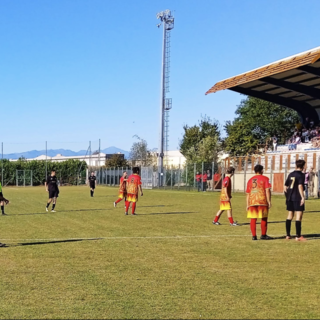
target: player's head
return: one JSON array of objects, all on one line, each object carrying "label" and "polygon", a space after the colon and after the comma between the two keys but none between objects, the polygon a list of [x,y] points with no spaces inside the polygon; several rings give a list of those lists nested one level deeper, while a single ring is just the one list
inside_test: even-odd
[{"label": "player's head", "polygon": [[91,176],[95,175],[94,174],[94,172],[91,172]]},{"label": "player's head", "polygon": [[133,170],[133,174],[139,174],[140,170],[139,167],[134,167]]},{"label": "player's head", "polygon": [[55,176],[56,175],[56,171],[54,170],[55,169],[51,170],[51,176]]},{"label": "player's head", "polygon": [[264,167],[262,165],[258,164],[254,167],[254,170],[257,175],[258,174],[263,174]]},{"label": "player's head", "polygon": [[305,160],[300,159],[296,161],[296,168],[302,170],[304,169],[305,165]]},{"label": "player's head", "polygon": [[231,166],[229,167],[228,167],[226,171],[228,173],[226,174],[233,175],[235,171],[235,168]]}]

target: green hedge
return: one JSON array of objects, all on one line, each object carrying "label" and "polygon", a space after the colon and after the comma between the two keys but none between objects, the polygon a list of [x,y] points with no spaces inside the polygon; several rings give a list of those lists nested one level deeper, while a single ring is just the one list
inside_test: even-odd
[{"label": "green hedge", "polygon": [[[44,184],[46,177],[46,161],[36,161],[38,160],[27,161],[23,159],[19,159],[18,161],[10,161],[6,159],[0,161],[0,175],[2,171],[2,163],[3,165],[3,177],[4,185],[16,185],[16,178],[17,170],[32,170],[32,178],[34,186]],[[48,176],[52,169],[56,170],[57,177],[61,184],[72,184],[70,185],[84,184],[85,182],[87,165],[85,161],[75,160],[71,159],[66,161],[61,162],[57,162],[47,161],[47,170]]]}]

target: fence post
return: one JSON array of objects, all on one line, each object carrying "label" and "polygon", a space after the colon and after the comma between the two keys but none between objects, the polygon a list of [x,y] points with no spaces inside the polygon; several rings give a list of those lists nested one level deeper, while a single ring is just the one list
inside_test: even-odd
[{"label": "fence post", "polygon": [[[32,187],[33,185],[33,172],[31,169],[31,183],[30,183]],[[61,182],[61,177],[60,180]]]},{"label": "fence post", "polygon": [[318,186],[316,190],[317,198],[319,198],[320,183],[320,156],[318,159],[318,169],[317,167],[318,171]]},{"label": "fence post", "polygon": [[247,161],[248,161],[246,157],[245,159],[244,174],[244,194],[246,191],[246,175],[247,165]]},{"label": "fence post", "polygon": [[188,179],[188,175],[187,164],[186,166],[186,179],[185,183],[186,189],[187,191]]},{"label": "fence post", "polygon": [[[201,178],[202,176],[202,175],[204,171],[204,162],[202,162],[202,163]],[[203,182],[202,177],[201,180],[201,191],[203,191]]]},{"label": "fence post", "polygon": [[180,189],[180,180],[181,174],[180,169],[181,171],[180,164],[179,162],[178,176],[178,189]]},{"label": "fence post", "polygon": [[[274,163],[275,159],[274,156],[272,156],[271,161],[270,176],[270,182],[272,186],[273,180],[273,175]],[[273,186],[272,189],[273,191]]]},{"label": "fence post", "polygon": [[194,162],[194,188],[196,188],[196,165]]}]

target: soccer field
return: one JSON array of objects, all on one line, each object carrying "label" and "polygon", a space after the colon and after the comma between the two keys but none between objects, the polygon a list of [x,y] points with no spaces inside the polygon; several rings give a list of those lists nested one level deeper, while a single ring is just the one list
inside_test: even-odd
[{"label": "soccer field", "polygon": [[[94,198],[90,198],[88,187],[61,187],[55,214],[44,212],[47,195],[43,187],[29,188],[4,188],[4,194],[12,203],[6,207],[8,216],[1,216],[0,241],[8,244],[8,248],[0,248],[1,269],[0,278],[1,301],[0,318],[47,318],[82,319],[123,318],[185,318],[189,319],[206,318],[320,318],[320,282],[319,271],[320,233],[319,200],[308,200],[301,232],[310,240],[304,243],[284,240],[286,214],[283,196],[274,196],[269,221],[268,234],[279,238],[271,241],[252,241],[245,209],[245,195],[240,193],[233,195],[234,218],[244,226],[230,227],[225,212],[220,220],[222,226],[215,226],[210,222],[218,209],[219,194],[190,192],[146,190],[137,205],[137,216],[124,216],[123,201],[114,209],[113,202],[117,197],[117,188],[97,187]],[[292,222],[293,235],[296,230]]]}]

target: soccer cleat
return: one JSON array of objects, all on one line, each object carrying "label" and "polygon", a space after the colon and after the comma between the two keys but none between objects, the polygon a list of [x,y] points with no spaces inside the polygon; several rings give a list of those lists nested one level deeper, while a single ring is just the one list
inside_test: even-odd
[{"label": "soccer cleat", "polygon": [[2,215],[8,215],[4,212],[2,212]]},{"label": "soccer cleat", "polygon": [[57,212],[55,210],[51,210],[52,214],[53,213]]},{"label": "soccer cleat", "polygon": [[125,215],[128,215],[128,212],[125,212]]},{"label": "soccer cleat", "polygon": [[6,244],[0,243],[0,247],[6,247]]},{"label": "soccer cleat", "polygon": [[273,240],[273,238],[267,235],[261,235],[260,240]]},{"label": "soccer cleat", "polygon": [[48,212],[48,207],[46,207],[46,212]]},{"label": "soccer cleat", "polygon": [[232,223],[230,223],[230,226],[239,226],[239,223],[238,225],[237,221],[236,221]]},{"label": "soccer cleat", "polygon": [[298,241],[307,241],[307,239],[302,236],[300,237],[296,237],[295,240]]},{"label": "soccer cleat", "polygon": [[217,225],[221,225],[221,224],[218,220],[217,222],[213,221],[212,224]]},{"label": "soccer cleat", "polygon": [[286,238],[284,239],[289,240],[293,238],[290,236],[286,236]]},{"label": "soccer cleat", "polygon": [[138,215],[135,213],[131,213],[131,215]]},{"label": "soccer cleat", "polygon": [[114,203],[114,207],[118,206],[117,205],[115,201]]},{"label": "soccer cleat", "polygon": [[252,236],[252,240],[258,240],[257,237],[258,236]]}]

